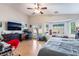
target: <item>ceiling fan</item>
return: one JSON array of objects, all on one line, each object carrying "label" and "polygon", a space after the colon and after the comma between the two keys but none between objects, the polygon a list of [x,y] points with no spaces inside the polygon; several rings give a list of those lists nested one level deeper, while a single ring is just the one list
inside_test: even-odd
[{"label": "ceiling fan", "polygon": [[34,11],[33,14],[38,13],[43,14],[45,13],[41,10],[46,10],[47,8],[48,7],[43,7],[38,3],[34,3],[34,7],[32,8],[28,7],[27,9],[29,10],[33,10]]}]

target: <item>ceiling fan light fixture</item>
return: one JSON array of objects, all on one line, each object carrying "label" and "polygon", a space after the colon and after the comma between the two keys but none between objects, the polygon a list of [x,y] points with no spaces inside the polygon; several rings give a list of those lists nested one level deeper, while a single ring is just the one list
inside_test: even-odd
[{"label": "ceiling fan light fixture", "polygon": [[37,7],[36,3],[33,7],[36,9],[37,9],[38,5]]},{"label": "ceiling fan light fixture", "polygon": [[34,12],[36,13],[40,13],[40,10],[35,9]]},{"label": "ceiling fan light fixture", "polygon": [[37,13],[41,14],[44,14],[42,10],[46,10],[48,8],[46,7],[41,7],[39,3],[34,3],[34,4],[33,8],[26,8],[33,11],[33,14],[39,14]]}]

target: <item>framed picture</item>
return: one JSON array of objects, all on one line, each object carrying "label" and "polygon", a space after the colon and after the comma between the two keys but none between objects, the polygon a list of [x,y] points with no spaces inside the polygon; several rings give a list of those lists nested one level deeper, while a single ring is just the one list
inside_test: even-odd
[{"label": "framed picture", "polygon": [[2,27],[2,22],[0,22],[0,27]]},{"label": "framed picture", "polygon": [[32,28],[32,25],[29,25],[30,28]]},{"label": "framed picture", "polygon": [[27,24],[24,25],[27,27]]}]

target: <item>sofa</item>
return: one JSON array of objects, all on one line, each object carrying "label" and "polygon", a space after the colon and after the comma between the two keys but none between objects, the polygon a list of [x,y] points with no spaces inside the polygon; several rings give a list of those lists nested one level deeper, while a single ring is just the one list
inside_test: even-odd
[{"label": "sofa", "polygon": [[3,38],[4,38],[3,41],[9,44],[11,44],[12,47],[17,48],[20,40],[19,34],[17,33],[11,33],[7,34],[2,34]]},{"label": "sofa", "polygon": [[3,41],[7,42],[14,39],[19,39],[17,40],[21,41],[21,34],[17,33],[11,33],[7,34],[2,34],[3,38],[4,38]]}]

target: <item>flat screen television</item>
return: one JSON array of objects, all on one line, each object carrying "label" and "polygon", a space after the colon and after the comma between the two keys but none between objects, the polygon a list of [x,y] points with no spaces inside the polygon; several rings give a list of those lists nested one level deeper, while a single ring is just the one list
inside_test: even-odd
[{"label": "flat screen television", "polygon": [[21,30],[22,23],[21,25],[21,23],[9,22],[7,24],[7,30]]}]

